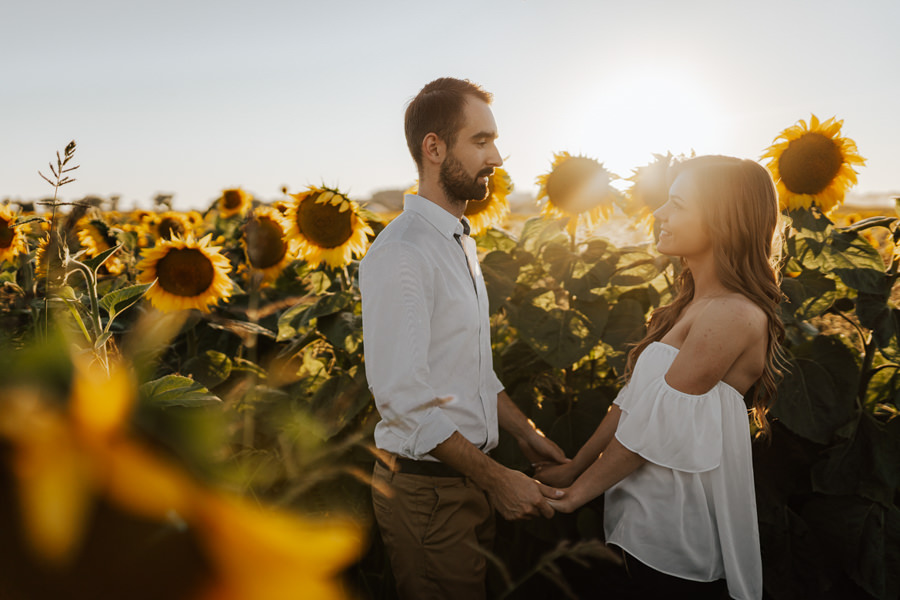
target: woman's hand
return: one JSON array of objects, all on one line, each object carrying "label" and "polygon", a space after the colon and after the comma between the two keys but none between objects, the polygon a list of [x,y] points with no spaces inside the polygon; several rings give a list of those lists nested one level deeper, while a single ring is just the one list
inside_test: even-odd
[{"label": "woman's hand", "polygon": [[576,499],[571,493],[571,489],[567,488],[562,490],[557,490],[562,492],[562,497],[550,497],[544,490],[550,490],[553,488],[541,488],[545,494],[547,504],[555,511],[565,513],[569,513],[573,512],[583,504]]},{"label": "woman's hand", "polygon": [[571,486],[580,473],[574,461],[570,461],[562,464],[547,462],[535,463],[535,478],[548,485],[556,487],[566,487]]}]

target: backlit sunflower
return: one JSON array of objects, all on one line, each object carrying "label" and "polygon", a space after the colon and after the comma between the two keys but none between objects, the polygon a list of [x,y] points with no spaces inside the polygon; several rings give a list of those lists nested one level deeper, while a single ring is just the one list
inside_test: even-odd
[{"label": "backlit sunflower", "polygon": [[0,205],[0,265],[6,260],[12,262],[19,255],[27,251],[25,234],[21,227],[18,228],[14,226],[16,219],[16,213],[6,205]]},{"label": "backlit sunflower", "polygon": [[594,159],[581,156],[571,156],[567,151],[554,154],[551,171],[536,178],[540,188],[537,198],[538,202],[547,198],[540,214],[554,218],[569,217],[568,230],[572,235],[581,221],[589,230],[610,217],[614,208],[614,204],[620,200],[620,193],[609,184],[619,178],[603,167],[602,163]]},{"label": "backlit sunflower", "polygon": [[174,237],[185,238],[189,233],[193,233],[193,225],[190,219],[184,214],[174,211],[166,211],[154,217],[150,229],[156,239],[165,240],[170,240]]},{"label": "backlit sunflower", "polygon": [[239,188],[227,189],[223,191],[217,203],[219,213],[222,218],[227,218],[245,213],[251,205],[253,199],[251,195]]},{"label": "backlit sunflower", "polygon": [[665,155],[653,154],[654,159],[651,163],[633,170],[633,175],[627,179],[633,183],[626,192],[625,212],[639,223],[644,223],[649,231],[652,231],[653,221],[653,212],[667,202],[668,196],[670,170],[684,157],[676,158],[670,152]]},{"label": "backlit sunflower", "polygon": [[[78,238],[87,255],[94,257],[109,249],[119,245],[118,241],[108,225],[99,219],[90,219],[81,223],[77,231]],[[104,267],[110,274],[115,275],[121,274],[125,269],[125,263],[118,257],[119,250],[106,260]]]},{"label": "backlit sunflower", "polygon": [[809,208],[815,203],[824,213],[828,213],[843,202],[847,190],[857,183],[857,173],[852,166],[865,164],[865,159],[859,155],[854,140],[839,136],[843,121],[832,118],[820,123],[816,115],[811,115],[809,125],[803,120],[781,132],[761,157],[769,160],[767,165],[777,185],[781,209]]},{"label": "backlit sunflower", "polygon": [[243,227],[243,243],[248,265],[253,269],[262,273],[264,281],[272,281],[277,278],[286,265],[294,259],[286,235],[292,223],[277,209],[269,206],[259,206],[254,210],[252,215]]},{"label": "backlit sunflower", "polygon": [[232,284],[228,275],[231,269],[228,259],[222,254],[220,246],[211,246],[212,233],[197,241],[190,235],[183,239],[176,237],[171,240],[163,240],[155,247],[144,251],[142,260],[137,266],[138,274],[136,279],[138,283],[156,283],[146,294],[153,306],[164,312],[194,308],[207,313],[220,300],[226,301],[231,294]]},{"label": "backlit sunflower", "polygon": [[359,208],[356,202],[350,200],[339,191],[322,187],[309,186],[306,191],[291,195],[295,200],[288,210],[287,217],[290,222],[289,236],[295,243],[298,256],[306,261],[313,268],[324,262],[333,268],[339,268],[349,264],[354,257],[361,257],[366,251],[368,244],[368,235],[373,234],[372,227],[358,215]]},{"label": "backlit sunflower", "polygon": [[[497,167],[488,182],[488,192],[484,200],[469,200],[464,214],[470,223],[471,235],[475,235],[487,229],[498,225],[503,222],[510,212],[508,196],[513,190],[514,186],[510,177],[504,169]],[[405,194],[418,194],[418,182],[405,191]]]}]

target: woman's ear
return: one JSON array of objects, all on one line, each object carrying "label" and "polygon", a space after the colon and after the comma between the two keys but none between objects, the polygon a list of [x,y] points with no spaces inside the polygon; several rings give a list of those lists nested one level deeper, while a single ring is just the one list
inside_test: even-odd
[{"label": "woman's ear", "polygon": [[422,150],[423,160],[436,165],[440,165],[443,161],[446,155],[446,145],[437,134],[432,132],[427,134],[423,139],[422,146]]}]

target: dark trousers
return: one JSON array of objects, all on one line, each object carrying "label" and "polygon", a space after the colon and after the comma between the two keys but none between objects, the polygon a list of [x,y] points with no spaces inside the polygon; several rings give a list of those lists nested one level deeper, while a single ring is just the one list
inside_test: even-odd
[{"label": "dark trousers", "polygon": [[673,600],[725,600],[729,598],[725,579],[709,582],[701,582],[684,579],[660,572],[641,562],[627,552],[623,552],[626,567],[629,577],[629,594],[625,597],[632,600],[654,600],[658,599]]}]

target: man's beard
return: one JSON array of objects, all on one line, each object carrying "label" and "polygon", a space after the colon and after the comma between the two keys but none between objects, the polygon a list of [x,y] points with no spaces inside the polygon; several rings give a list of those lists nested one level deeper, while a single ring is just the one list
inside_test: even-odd
[{"label": "man's beard", "polygon": [[440,167],[439,182],[449,201],[453,204],[465,204],[470,200],[484,200],[488,192],[488,185],[479,181],[482,176],[490,176],[493,171],[493,167],[480,171],[474,179],[466,172],[462,164],[451,152],[447,157]]}]

